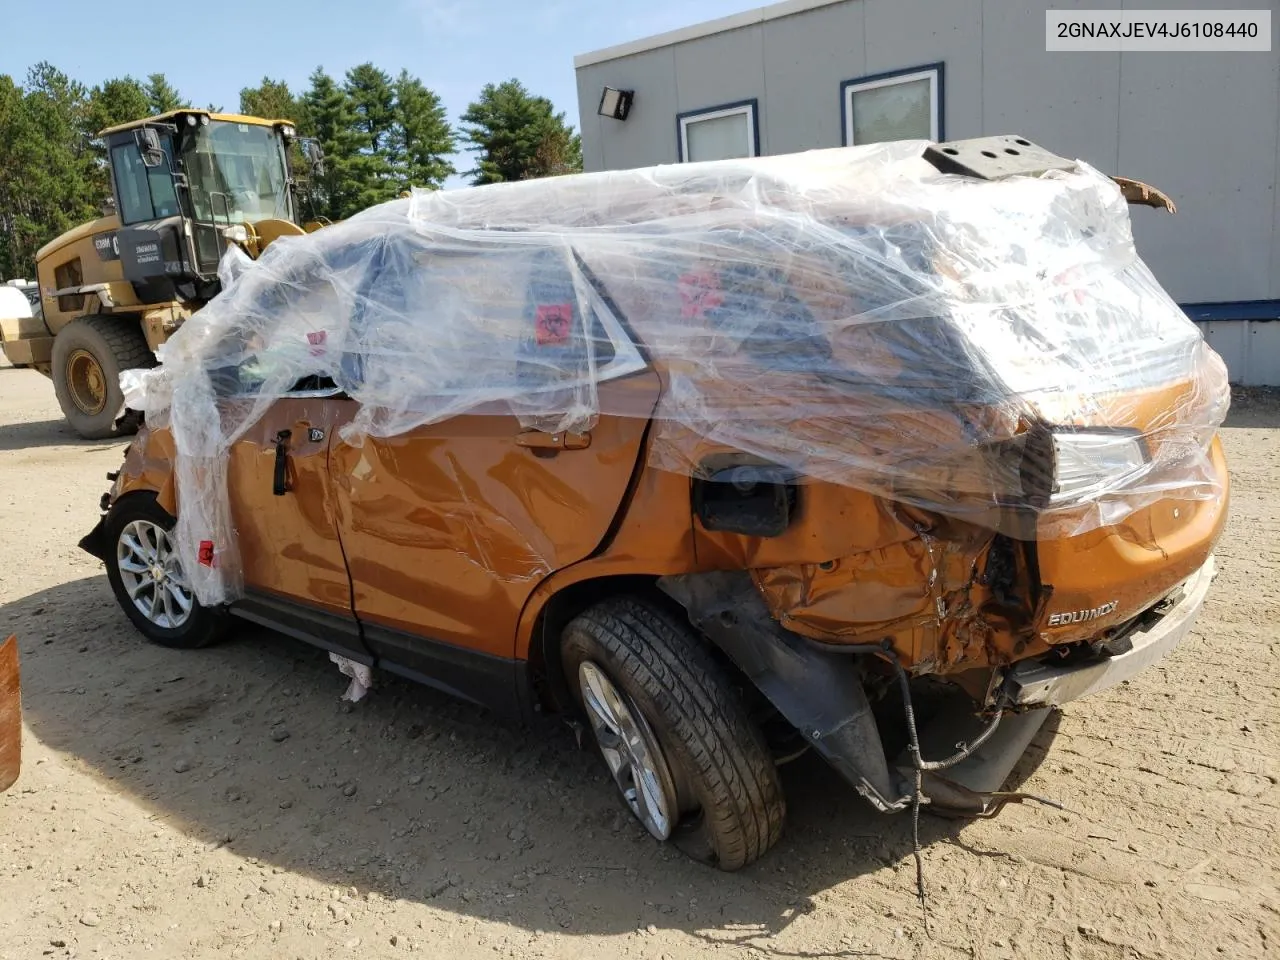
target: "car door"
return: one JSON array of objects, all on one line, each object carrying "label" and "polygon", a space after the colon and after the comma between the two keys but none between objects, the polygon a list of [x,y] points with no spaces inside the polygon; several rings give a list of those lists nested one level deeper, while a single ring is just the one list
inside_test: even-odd
[{"label": "car door", "polygon": [[234,605],[234,612],[366,664],[373,658],[364,645],[351,606],[350,584],[338,530],[328,457],[333,429],[353,404],[332,387],[297,390],[275,401],[231,448],[228,465],[228,488],[243,570],[245,596]]},{"label": "car door", "polygon": [[525,601],[544,576],[589,556],[603,541],[622,502],[641,453],[649,420],[660,390],[660,379],[650,368],[598,385],[600,405],[605,412],[589,433],[564,435],[525,430],[516,417],[495,405],[385,439],[366,437],[357,447],[335,437],[331,446],[330,469],[355,608],[367,643],[382,666],[476,702],[494,705],[515,689],[514,648],[517,621]]}]

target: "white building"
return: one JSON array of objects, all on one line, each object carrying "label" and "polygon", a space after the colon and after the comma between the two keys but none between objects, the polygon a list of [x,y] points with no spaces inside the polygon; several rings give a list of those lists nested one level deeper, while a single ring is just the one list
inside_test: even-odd
[{"label": "white building", "polygon": [[[783,153],[845,144],[920,137],[946,140],[1015,132],[1061,155],[1083,159],[1103,171],[1151,182],[1175,198],[1178,214],[1135,208],[1133,220],[1139,251],[1168,290],[1203,327],[1238,382],[1280,384],[1280,276],[1280,46],[1252,53],[1045,52],[1045,8],[1018,0],[787,0],[781,3],[575,57],[585,169],[604,170],[704,159]],[[600,114],[605,87],[634,92],[625,121]],[[1113,7],[1204,8],[1213,4],[1160,0],[1137,5],[1130,1]]]}]

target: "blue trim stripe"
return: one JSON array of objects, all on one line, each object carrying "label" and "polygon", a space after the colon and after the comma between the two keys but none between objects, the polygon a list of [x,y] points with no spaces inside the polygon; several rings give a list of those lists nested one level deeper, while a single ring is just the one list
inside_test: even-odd
[{"label": "blue trim stripe", "polygon": [[1232,320],[1243,321],[1280,321],[1280,299],[1243,301],[1188,303],[1180,305],[1189,318],[1195,321]]}]

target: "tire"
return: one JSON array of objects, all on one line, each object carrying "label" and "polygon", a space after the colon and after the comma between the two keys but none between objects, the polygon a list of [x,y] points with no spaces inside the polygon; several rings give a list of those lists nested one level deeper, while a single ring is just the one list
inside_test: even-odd
[{"label": "tire", "polygon": [[[139,574],[121,567],[123,552],[127,562],[136,561],[140,554],[121,549],[122,540],[128,535],[145,548],[152,543],[142,531],[172,531],[175,520],[160,507],[151,493],[136,493],[122,498],[113,506],[106,519],[104,527],[105,560],[109,582],[119,604],[138,630],[149,640],[159,645],[177,649],[193,649],[208,646],[222,637],[226,626],[226,613],[222,609],[203,607],[187,587],[190,606],[184,616],[170,618],[149,616],[140,605],[157,596],[157,587],[141,589],[137,603],[130,592],[130,584],[137,585]],[[165,568],[172,610],[180,614],[180,603],[174,596],[173,574],[177,573],[180,582],[184,582],[176,557],[171,554],[166,558],[163,551],[157,565]]]},{"label": "tire", "polygon": [[[677,820],[668,838],[688,856],[730,872],[756,861],[780,839],[786,808],[777,771],[760,731],[750,722],[744,706],[728,678],[692,627],[679,614],[637,597],[617,597],[590,608],[568,624],[562,636],[561,659],[570,689],[589,719],[607,766],[613,768],[584,695],[583,665],[608,677],[628,709],[638,709],[645,722],[639,725],[655,736],[676,794]],[[625,795],[624,800],[651,833],[660,837]]]},{"label": "tire", "polygon": [[123,395],[119,385],[119,374],[125,369],[153,367],[156,361],[135,318],[105,315],[91,315],[76,319],[59,331],[54,340],[51,359],[52,376],[58,401],[67,421],[80,436],[86,439],[103,439],[131,431],[116,428],[115,421],[123,405]]}]

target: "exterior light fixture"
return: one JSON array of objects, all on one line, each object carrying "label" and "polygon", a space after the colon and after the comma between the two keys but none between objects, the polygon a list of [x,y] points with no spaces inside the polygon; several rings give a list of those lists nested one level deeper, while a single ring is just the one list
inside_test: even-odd
[{"label": "exterior light fixture", "polygon": [[621,121],[625,121],[629,113],[634,97],[634,90],[621,90],[606,86],[603,90],[597,112],[600,115]]}]

